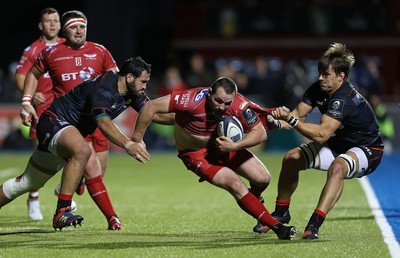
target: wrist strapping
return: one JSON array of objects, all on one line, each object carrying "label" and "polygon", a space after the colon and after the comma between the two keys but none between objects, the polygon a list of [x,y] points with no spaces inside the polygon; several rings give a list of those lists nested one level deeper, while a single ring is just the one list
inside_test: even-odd
[{"label": "wrist strapping", "polygon": [[287,123],[288,122],[292,127],[296,127],[299,121],[298,119],[292,116],[288,119]]},{"label": "wrist strapping", "polygon": [[125,149],[129,148],[129,147],[134,144],[136,143],[132,141],[128,141],[130,142],[127,142],[124,146]]},{"label": "wrist strapping", "polygon": [[32,96],[27,94],[25,94],[24,96],[23,94],[21,105],[31,105]]}]

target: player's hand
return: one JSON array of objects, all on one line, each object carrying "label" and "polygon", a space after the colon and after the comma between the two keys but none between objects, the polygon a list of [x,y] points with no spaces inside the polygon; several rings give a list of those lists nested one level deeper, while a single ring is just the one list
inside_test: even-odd
[{"label": "player's hand", "polygon": [[20,115],[22,123],[27,126],[31,126],[32,119],[34,119],[38,120],[38,118],[35,110],[32,105],[26,105],[26,104],[20,106]]},{"label": "player's hand", "polygon": [[282,126],[281,121],[279,119],[275,119],[272,115],[267,115],[268,126],[270,130],[276,129],[280,129]]},{"label": "player's hand", "polygon": [[147,151],[144,142],[142,142],[140,143],[131,141],[126,144],[125,145],[125,149],[129,155],[133,157],[140,162],[144,164],[145,162],[150,160],[150,155]]},{"label": "player's hand", "polygon": [[33,104],[37,106],[38,105],[42,104],[46,102],[46,99],[43,93],[40,92],[36,92],[34,95],[32,100]]},{"label": "player's hand", "polygon": [[236,148],[235,144],[229,137],[223,136],[219,136],[216,140],[215,142],[217,147],[218,148],[223,152],[227,152],[231,151],[236,150]]},{"label": "player's hand", "polygon": [[272,114],[275,118],[280,119],[286,121],[290,118],[290,110],[286,107],[284,106],[276,108],[273,112],[272,110]]}]

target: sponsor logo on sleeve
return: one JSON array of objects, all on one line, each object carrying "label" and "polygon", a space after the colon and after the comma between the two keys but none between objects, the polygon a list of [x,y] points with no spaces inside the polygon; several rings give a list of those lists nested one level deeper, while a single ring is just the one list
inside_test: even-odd
[{"label": "sponsor logo on sleeve", "polygon": [[198,91],[195,96],[194,99],[195,102],[201,101],[207,94],[209,90],[210,89],[201,89],[203,90]]},{"label": "sponsor logo on sleeve", "polygon": [[328,108],[327,113],[328,114],[333,117],[337,118],[341,118],[343,113],[344,103],[344,101],[343,100],[333,99],[331,100],[330,100]]},{"label": "sponsor logo on sleeve", "polygon": [[258,121],[258,118],[253,110],[249,107],[246,108],[246,109],[242,111],[242,114],[247,124],[250,126],[254,124]]}]

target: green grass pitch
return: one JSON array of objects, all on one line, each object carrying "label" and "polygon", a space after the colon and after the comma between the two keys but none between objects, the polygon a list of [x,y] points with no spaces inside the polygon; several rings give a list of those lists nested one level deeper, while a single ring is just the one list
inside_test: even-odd
[{"label": "green grass pitch", "polygon": [[[325,173],[320,171],[308,171],[301,173],[299,186],[292,199],[291,210],[292,220],[289,224],[297,226],[300,232],[293,241],[281,241],[271,232],[262,235],[253,233],[252,229],[256,221],[242,211],[228,193],[205,182],[197,183],[197,176],[186,170],[174,151],[170,153],[153,153],[150,162],[142,164],[124,154],[111,154],[105,181],[115,208],[124,226],[122,231],[107,231],[107,222],[86,191],[83,196],[73,196],[78,206],[78,211],[85,219],[82,227],[64,229],[62,232],[52,229],[52,219],[56,204],[54,188],[59,181],[61,173],[59,173],[42,188],[40,194],[41,207],[44,218],[41,222],[31,222],[27,215],[26,194],[20,197],[0,210],[0,257],[55,257],[59,256],[72,257],[381,257],[391,257],[358,181],[352,180],[345,181],[345,189],[342,197],[328,216],[320,230],[320,239],[316,241],[306,241],[301,239],[304,228],[315,207],[325,180]],[[272,174],[271,184],[264,194],[267,210],[273,211],[280,165],[283,154],[266,152],[257,154]],[[0,182],[19,175],[24,169],[30,154],[0,153]]]}]

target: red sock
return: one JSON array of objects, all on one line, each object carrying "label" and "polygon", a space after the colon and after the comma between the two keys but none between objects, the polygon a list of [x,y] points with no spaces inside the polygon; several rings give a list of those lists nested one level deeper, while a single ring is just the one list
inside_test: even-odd
[{"label": "red sock", "polygon": [[110,199],[105,185],[103,181],[102,176],[99,176],[94,178],[88,179],[86,179],[85,183],[87,187],[89,194],[90,192],[91,197],[97,205],[107,219],[107,220],[112,216],[116,215],[116,213],[113,207]]},{"label": "red sock", "polygon": [[250,182],[250,186],[249,191],[255,196],[259,198],[260,198],[262,193],[266,188],[264,187],[261,188],[256,186]]},{"label": "red sock", "polygon": [[249,192],[249,193],[244,196],[243,198],[238,201],[238,205],[247,213],[255,218],[264,225],[266,225],[271,228],[275,225],[279,223],[276,219],[271,216],[271,215],[266,209],[259,199]]},{"label": "red sock", "polygon": [[290,199],[288,200],[276,200],[276,205],[282,206],[286,206],[290,205],[291,200]]}]

